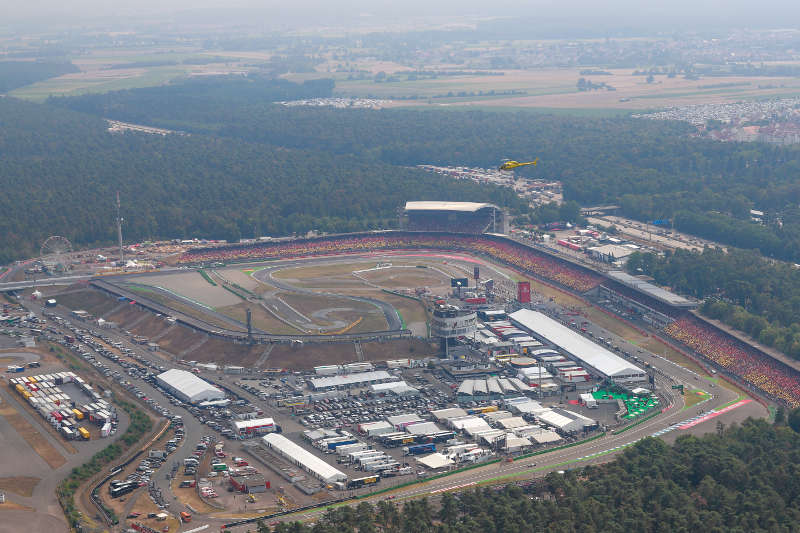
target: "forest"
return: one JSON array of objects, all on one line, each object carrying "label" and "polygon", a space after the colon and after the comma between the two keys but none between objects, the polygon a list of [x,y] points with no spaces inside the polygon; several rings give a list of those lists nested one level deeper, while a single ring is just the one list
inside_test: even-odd
[{"label": "forest", "polygon": [[[619,202],[624,214],[642,220],[673,219],[675,228],[742,248],[757,249],[767,256],[800,262],[800,148],[751,143],[723,143],[688,137],[693,129],[687,124],[625,119],[568,117],[524,112],[511,113],[476,111],[419,111],[407,109],[362,110],[288,107],[271,104],[268,98],[248,100],[239,97],[240,86],[217,81],[214,98],[200,106],[190,95],[198,82],[188,81],[183,84],[50,100],[53,105],[110,118],[291,148],[355,156],[362,160],[405,166],[423,164],[493,167],[503,158],[540,157],[540,166],[520,171],[523,176],[562,180],[566,198],[584,205]],[[765,226],[750,221],[750,208],[768,212]]]},{"label": "forest", "polygon": [[607,464],[548,474],[543,480],[517,485],[480,488],[444,494],[436,501],[425,499],[407,501],[401,506],[389,500],[332,508],[312,527],[300,523],[280,524],[273,528],[259,523],[258,532],[295,533],[462,533],[583,532],[587,533],[672,532],[743,533],[766,532],[792,532],[800,530],[800,434],[800,413],[791,413],[788,427],[782,411],[776,418],[776,425],[752,420],[727,428],[718,423],[717,432],[699,437],[681,435],[671,447],[659,439],[647,438],[630,447],[615,460]]},{"label": "forest", "polygon": [[397,227],[397,209],[408,200],[435,199],[490,201],[524,213],[528,209],[510,189],[459,181],[413,169],[321,151],[292,149],[199,134],[162,136],[132,132],[111,135],[103,119],[63,109],[0,97],[0,181],[4,194],[0,196],[0,263],[38,254],[41,243],[50,235],[63,235],[80,246],[109,244],[114,238],[114,201],[117,190],[122,196],[125,239],[130,242],[150,239],[199,237],[234,240],[247,236],[284,235],[311,230],[338,232]]},{"label": "forest", "polygon": [[718,249],[707,248],[701,253],[679,250],[661,257],[654,254],[637,252],[631,255],[626,267],[632,274],[645,274],[653,277],[657,283],[667,286],[676,291],[706,300],[700,310],[707,316],[723,321],[732,327],[748,334],[763,344],[773,347],[795,358],[800,358],[800,270],[789,264],[767,260],[751,250],[730,249],[726,252]]},{"label": "forest", "polygon": [[78,72],[79,70],[75,65],[67,61],[0,61],[0,94],[9,92],[14,89],[40,81],[65,74]]}]

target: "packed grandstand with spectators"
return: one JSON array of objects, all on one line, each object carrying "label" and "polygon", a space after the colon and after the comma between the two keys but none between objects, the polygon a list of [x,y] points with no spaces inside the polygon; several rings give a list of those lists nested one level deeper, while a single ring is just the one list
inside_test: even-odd
[{"label": "packed grandstand with spectators", "polygon": [[[581,294],[599,286],[605,280],[598,275],[544,254],[520,243],[495,235],[429,234],[410,232],[387,232],[380,233],[325,237],[321,238],[192,249],[179,257],[179,264],[205,264],[343,254],[416,249],[467,252],[483,255],[549,282],[554,282]],[[800,374],[751,347],[689,315],[684,315],[664,329],[664,333],[766,393],[793,406],[800,406]],[[640,301],[644,298],[623,287],[623,293]],[[669,311],[662,306],[660,310]]]},{"label": "packed grandstand with spectators", "polygon": [[412,249],[433,249],[447,251],[464,251],[482,254],[546,280],[552,281],[579,292],[585,292],[599,285],[602,280],[600,276],[558,260],[516,242],[496,236],[432,235],[398,232],[382,234],[360,235],[289,241],[277,243],[264,243],[193,249],[183,254],[179,259],[179,263],[208,263],[340,254],[344,253]]},{"label": "packed grandstand with spectators", "polygon": [[800,376],[797,372],[776,360],[702,322],[694,317],[687,315],[675,321],[663,330],[667,335],[683,344],[776,399],[782,400],[793,407],[800,407]]}]

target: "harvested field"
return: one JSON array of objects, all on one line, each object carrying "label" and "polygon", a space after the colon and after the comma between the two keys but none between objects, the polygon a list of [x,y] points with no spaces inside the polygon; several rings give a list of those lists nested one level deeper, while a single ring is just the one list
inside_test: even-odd
[{"label": "harvested field", "polygon": [[25,497],[31,497],[36,486],[41,480],[41,478],[25,476],[16,476],[14,477],[8,477],[0,478],[0,490],[13,493]]},{"label": "harvested field", "polygon": [[53,469],[57,469],[65,463],[66,459],[49,442],[44,435],[33,426],[13,407],[5,402],[0,408],[0,415],[4,417],[8,422],[43,460]]}]

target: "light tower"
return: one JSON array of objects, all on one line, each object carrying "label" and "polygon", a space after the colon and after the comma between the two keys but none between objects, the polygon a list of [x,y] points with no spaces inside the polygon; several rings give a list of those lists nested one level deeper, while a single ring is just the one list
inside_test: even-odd
[{"label": "light tower", "polygon": [[117,191],[116,196],[116,205],[117,215],[116,219],[117,225],[118,240],[120,257],[120,263],[124,264],[123,242],[122,237],[122,224],[123,220],[121,216],[120,198],[119,191]]}]

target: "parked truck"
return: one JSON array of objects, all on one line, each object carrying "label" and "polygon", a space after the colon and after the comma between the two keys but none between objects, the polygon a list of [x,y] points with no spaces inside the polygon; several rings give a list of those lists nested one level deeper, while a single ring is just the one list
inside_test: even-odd
[{"label": "parked truck", "polygon": [[415,455],[427,453],[432,453],[436,451],[436,447],[435,443],[429,443],[425,444],[421,444],[413,446],[403,447],[403,451],[405,455]]}]

